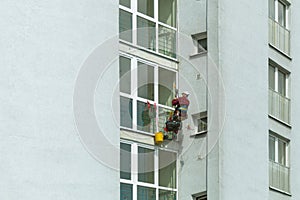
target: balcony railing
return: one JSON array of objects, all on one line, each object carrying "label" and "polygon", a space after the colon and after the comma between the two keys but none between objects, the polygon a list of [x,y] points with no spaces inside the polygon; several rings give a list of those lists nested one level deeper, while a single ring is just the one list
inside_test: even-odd
[{"label": "balcony railing", "polygon": [[288,55],[290,55],[290,31],[285,28],[278,23],[274,21],[275,20],[269,18],[269,43],[276,47],[277,48],[284,53]]},{"label": "balcony railing", "polygon": [[277,92],[273,91],[274,90],[269,89],[269,115],[270,115],[286,123],[290,124],[290,99],[287,98],[283,96]]},{"label": "balcony railing", "polygon": [[274,161],[269,161],[269,183],[270,187],[277,189],[284,192],[290,193],[290,171],[289,167],[284,166],[278,163],[272,162]]}]

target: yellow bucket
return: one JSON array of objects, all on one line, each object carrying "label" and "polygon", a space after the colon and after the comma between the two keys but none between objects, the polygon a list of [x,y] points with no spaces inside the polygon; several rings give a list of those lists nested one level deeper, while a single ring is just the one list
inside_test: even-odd
[{"label": "yellow bucket", "polygon": [[156,132],[155,135],[155,143],[158,144],[162,143],[164,139],[164,136],[162,132]]}]

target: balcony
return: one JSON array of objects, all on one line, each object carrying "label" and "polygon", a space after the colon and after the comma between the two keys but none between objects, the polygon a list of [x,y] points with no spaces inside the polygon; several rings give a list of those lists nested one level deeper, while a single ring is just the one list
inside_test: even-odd
[{"label": "balcony", "polygon": [[271,188],[280,190],[282,192],[290,194],[290,171],[289,167],[284,166],[278,163],[272,162],[274,161],[269,161],[269,184]]},{"label": "balcony", "polygon": [[269,18],[269,43],[280,50],[280,51],[289,56],[290,54],[290,31],[272,19]]},{"label": "balcony", "polygon": [[269,89],[269,115],[273,116],[275,118],[288,124],[290,124],[290,99],[287,98],[283,96],[277,92],[273,91],[274,90]]}]

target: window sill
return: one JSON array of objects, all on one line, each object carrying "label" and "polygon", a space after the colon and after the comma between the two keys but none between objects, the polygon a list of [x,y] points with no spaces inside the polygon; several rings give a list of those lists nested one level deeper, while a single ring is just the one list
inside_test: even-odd
[{"label": "window sill", "polygon": [[120,129],[121,130],[127,131],[135,133],[137,133],[148,136],[153,136],[156,134],[152,133],[139,130],[135,130],[130,128],[124,127],[121,126]]},{"label": "window sill", "polygon": [[191,59],[194,58],[205,56],[207,55],[207,51],[203,51],[203,52],[193,54],[189,56]]},{"label": "window sill", "polygon": [[292,196],[291,193],[283,191],[274,187],[270,186],[269,185],[270,190],[281,193],[282,194],[289,196]]},{"label": "window sill", "polygon": [[193,137],[207,134],[208,131],[206,130],[202,131],[199,132],[195,133],[194,133],[189,136]]},{"label": "window sill", "polygon": [[155,51],[150,50],[146,48],[139,46],[127,41],[120,39],[119,38],[119,42],[123,44],[127,45],[138,50],[140,50],[151,54],[162,58],[167,59],[171,61],[179,63],[178,59],[177,58],[173,58],[163,54],[159,53]]},{"label": "window sill", "polygon": [[273,49],[277,51],[279,53],[285,57],[290,60],[292,60],[292,57],[281,50],[275,46],[273,44],[269,43],[269,46]]},{"label": "window sill", "polygon": [[279,119],[269,114],[268,115],[269,117],[274,120],[287,127],[291,129],[292,128],[291,124],[290,124]]}]

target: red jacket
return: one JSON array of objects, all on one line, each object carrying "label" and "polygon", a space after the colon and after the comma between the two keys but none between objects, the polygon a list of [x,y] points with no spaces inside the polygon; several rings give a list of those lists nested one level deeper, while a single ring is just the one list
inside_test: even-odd
[{"label": "red jacket", "polygon": [[182,106],[183,105],[188,106],[190,102],[189,101],[186,97],[180,97],[172,100],[172,105],[174,106],[181,105]]}]

